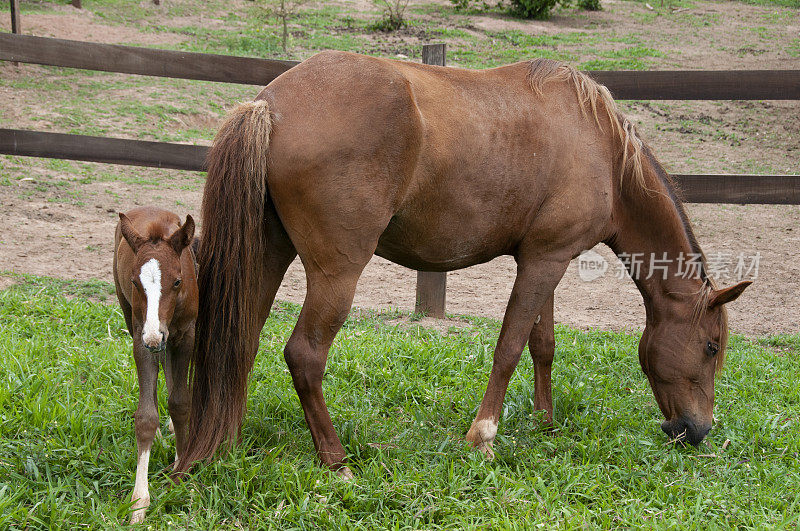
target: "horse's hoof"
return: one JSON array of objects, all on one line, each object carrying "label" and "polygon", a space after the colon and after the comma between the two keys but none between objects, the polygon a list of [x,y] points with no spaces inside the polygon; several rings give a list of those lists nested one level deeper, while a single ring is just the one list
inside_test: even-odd
[{"label": "horse's hoof", "polygon": [[146,511],[150,504],[149,494],[142,498],[140,498],[134,494],[131,498],[135,497],[135,501],[132,507],[133,512],[132,513],[130,522],[133,526],[133,524],[138,524],[143,522],[145,518]]},{"label": "horse's hoof", "polygon": [[133,525],[142,523],[144,521],[147,508],[149,506],[149,502],[147,505],[137,507],[138,503],[133,506],[134,510],[131,516],[130,524]]},{"label": "horse's hoof", "polygon": [[489,461],[493,460],[495,456],[492,446],[492,442],[488,442],[484,443],[481,443],[475,446],[475,450],[476,449],[483,453],[485,460]]},{"label": "horse's hoof", "polygon": [[341,479],[347,481],[351,481],[355,479],[355,477],[351,470],[347,466],[343,466],[336,471],[336,475]]},{"label": "horse's hoof", "polygon": [[487,419],[476,420],[471,427],[466,436],[466,441],[472,444],[474,448],[482,452],[487,460],[492,460],[495,456],[492,448],[494,439],[497,432],[497,422],[492,418]]}]

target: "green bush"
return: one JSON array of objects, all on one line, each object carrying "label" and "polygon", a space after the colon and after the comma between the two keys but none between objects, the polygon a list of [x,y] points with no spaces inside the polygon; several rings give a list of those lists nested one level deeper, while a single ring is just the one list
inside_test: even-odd
[{"label": "green bush", "polygon": [[514,15],[524,18],[533,19],[548,19],[551,11],[558,0],[511,0],[511,10]]},{"label": "green bush", "polygon": [[601,0],[578,0],[577,5],[581,8],[586,10],[595,11],[603,9],[601,5]]}]

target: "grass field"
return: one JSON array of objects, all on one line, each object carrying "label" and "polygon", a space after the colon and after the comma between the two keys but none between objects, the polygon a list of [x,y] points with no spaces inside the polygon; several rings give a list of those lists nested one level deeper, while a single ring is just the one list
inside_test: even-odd
[{"label": "grass field", "polygon": [[[151,507],[145,524],[154,528],[365,528],[506,528],[563,527],[796,528],[800,519],[800,429],[800,370],[796,362],[800,335],[753,339],[733,336],[725,369],[717,381],[716,426],[700,449],[669,446],[659,428],[660,415],[635,357],[636,335],[558,328],[554,384],[556,429],[551,433],[538,428],[533,404],[532,365],[524,358],[509,387],[493,463],[466,447],[462,439],[476,410],[487,378],[499,322],[470,318],[443,334],[416,326],[412,317],[392,326],[400,313],[353,313],[335,342],[324,385],[331,412],[358,479],[344,483],[317,464],[301,409],[281,353],[299,311],[295,305],[279,304],[266,324],[253,376],[242,446],[215,463],[201,468],[184,484],[170,489],[165,470],[174,452],[169,434],[155,443],[151,463]],[[126,523],[135,465],[133,420],[136,386],[130,341],[118,308],[98,301],[113,301],[112,287],[100,282],[85,284],[18,275],[16,285],[0,292],[0,528],[114,528]],[[166,402],[162,387],[159,404],[166,422]]]}]

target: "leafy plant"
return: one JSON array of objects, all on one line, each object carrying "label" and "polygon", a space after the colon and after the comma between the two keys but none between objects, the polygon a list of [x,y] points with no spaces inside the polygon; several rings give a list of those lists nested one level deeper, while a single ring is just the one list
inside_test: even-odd
[{"label": "leafy plant", "polygon": [[499,0],[495,2],[491,2],[487,0],[450,0],[456,11],[463,12],[485,12],[495,8],[502,8],[503,6],[504,0]]},{"label": "leafy plant", "polygon": [[288,21],[297,14],[299,6],[307,0],[269,0],[271,11],[281,22],[282,32],[282,47],[284,54],[287,53],[288,45]]},{"label": "leafy plant", "polygon": [[577,3],[578,6],[583,9],[593,11],[601,10],[602,8],[601,4],[601,0],[578,0]]},{"label": "leafy plant", "polygon": [[555,7],[557,0],[511,0],[511,13],[517,16],[528,19],[545,19],[549,18],[551,10]]},{"label": "leafy plant", "polygon": [[396,31],[406,25],[405,16],[405,11],[408,5],[409,0],[373,0],[374,4],[382,9],[382,18],[372,25],[372,29],[379,31]]}]

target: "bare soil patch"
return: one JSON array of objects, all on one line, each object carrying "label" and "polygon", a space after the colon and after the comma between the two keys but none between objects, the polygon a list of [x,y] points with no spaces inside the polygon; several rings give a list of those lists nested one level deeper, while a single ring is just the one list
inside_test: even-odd
[{"label": "bare soil patch", "polygon": [[[62,13],[57,14],[45,13],[25,13],[21,20],[22,33],[39,36],[111,44],[137,44],[142,45],[175,44],[182,42],[185,38],[179,34],[169,33],[144,33],[135,28],[131,28],[123,26],[112,26],[95,21],[92,12],[85,10],[80,10],[67,6],[59,6]],[[10,17],[1,17],[0,22],[0,27],[4,31],[10,31]]]},{"label": "bare soil patch", "polygon": [[[158,187],[112,182],[83,184],[80,189],[83,205],[73,204],[70,187],[48,186],[45,191],[35,179],[0,187],[0,270],[85,280],[98,278],[110,282],[114,228],[118,218],[117,213],[141,204],[155,204],[174,211],[182,217],[189,213],[197,217],[202,193],[200,187],[181,189],[183,175],[179,172],[165,172],[170,176]],[[709,256],[719,253],[761,255],[757,280],[739,301],[730,305],[731,327],[735,332],[754,335],[800,332],[800,311],[796,305],[800,270],[800,207],[755,205],[689,205],[689,211],[701,245]],[[586,283],[580,279],[574,260],[557,289],[555,318],[559,322],[582,328],[619,329],[641,329],[644,324],[644,310],[641,298],[631,280],[617,278],[611,273],[618,261],[606,247],[595,249],[610,262],[609,272],[601,279]],[[448,274],[448,313],[485,316],[501,319],[513,284],[515,265],[511,257],[500,257],[488,263]],[[367,267],[359,283],[354,303],[358,307],[377,309],[396,308],[409,312],[414,306],[416,273],[375,256]],[[278,294],[279,299],[302,303],[305,292],[305,278],[301,263],[297,259],[289,269]],[[445,331],[461,322],[456,318],[438,323],[433,327]],[[68,183],[75,180],[71,175],[59,175],[60,179]],[[429,328],[434,320],[426,319],[418,323]],[[414,326],[417,320],[403,325]],[[109,171],[120,171],[109,165]]]}]

